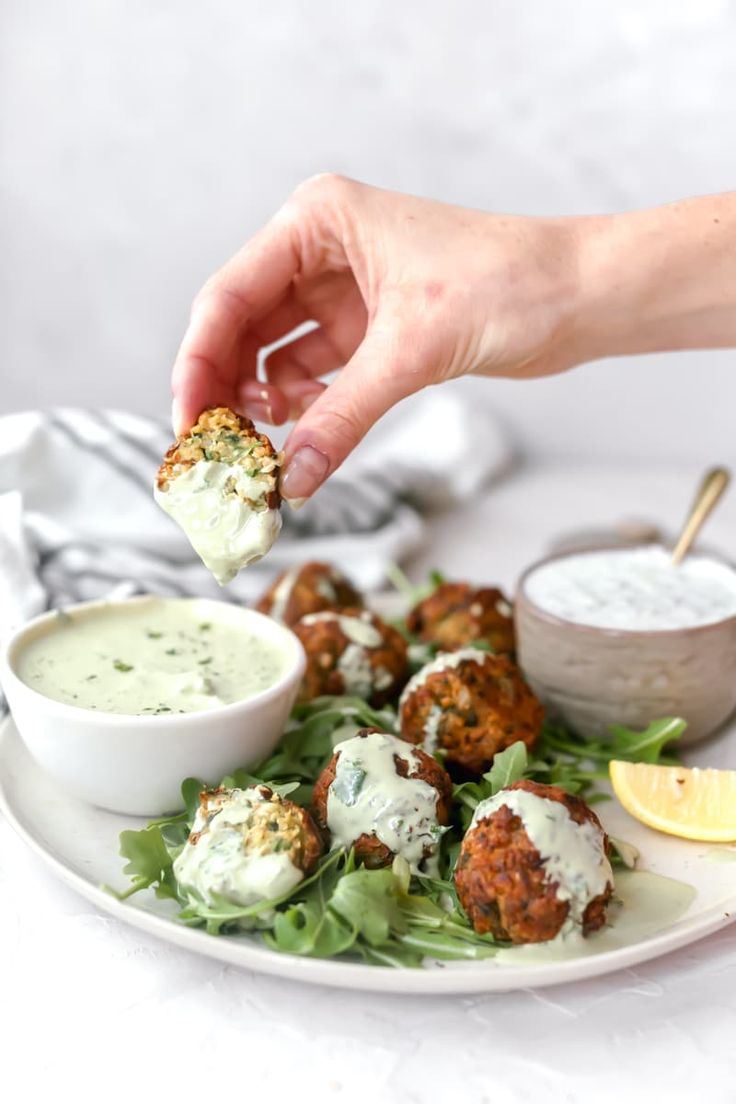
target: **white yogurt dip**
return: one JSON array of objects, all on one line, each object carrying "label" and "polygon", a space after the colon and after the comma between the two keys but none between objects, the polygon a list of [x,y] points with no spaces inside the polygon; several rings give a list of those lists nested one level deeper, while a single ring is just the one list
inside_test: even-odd
[{"label": "white yogurt dip", "polygon": [[669,552],[657,545],[639,548],[592,551],[554,560],[535,569],[524,582],[524,593],[540,609],[564,620],[602,628],[643,631],[662,631],[711,624],[736,615],[736,572],[726,564],[703,556],[688,556],[680,566],[672,566]]},{"label": "white yogurt dip", "polygon": [[613,883],[612,869],[605,852],[603,832],[589,820],[579,824],[573,820],[564,804],[524,790],[504,790],[478,804],[470,828],[504,806],[520,819],[531,842],[541,857],[548,882],[557,883],[556,896],[559,900],[568,901],[570,908],[563,930],[567,932],[582,927],[585,910],[592,900],[605,892],[608,885]]},{"label": "white yogurt dip", "polygon": [[[220,585],[230,582],[241,568],[262,558],[272,546],[281,528],[281,511],[264,506],[266,498],[273,489],[273,475],[271,469],[255,476],[249,474],[239,465],[201,459],[182,474],[169,481],[167,491],[154,486],[154,496],[158,504],[180,525],[195,550]],[[254,509],[245,499],[253,502],[264,501],[263,508]]]},{"label": "white yogurt dip", "polygon": [[14,666],[21,681],[48,698],[85,709],[124,714],[157,715],[194,712],[247,699],[276,683],[285,671],[287,658],[275,643],[228,620],[203,620],[196,602],[153,598],[142,601],[111,603],[67,613],[60,611],[53,625],[27,642]]}]

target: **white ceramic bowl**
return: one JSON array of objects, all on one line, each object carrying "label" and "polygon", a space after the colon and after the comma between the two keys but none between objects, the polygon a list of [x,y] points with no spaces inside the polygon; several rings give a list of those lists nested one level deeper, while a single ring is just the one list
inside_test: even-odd
[{"label": "white ceramic bowl", "polygon": [[[32,620],[11,637],[0,658],[0,680],[20,735],[36,761],[76,796],[97,806],[132,815],[157,816],[181,807],[180,783],[187,777],[197,777],[214,784],[233,769],[252,766],[272,752],[281,737],[306,667],[302,644],[288,628],[255,611],[224,602],[204,599],[177,599],[184,603],[195,603],[197,617],[215,622],[226,620],[279,645],[286,657],[285,672],[273,686],[245,700],[199,712],[152,716],[106,713],[64,704],[42,695],[19,679],[14,666],[26,643],[49,630],[55,622],[55,611]],[[70,613],[111,604],[103,602],[88,602],[67,608]],[[151,597],[131,598],[120,604],[155,602]]]}]

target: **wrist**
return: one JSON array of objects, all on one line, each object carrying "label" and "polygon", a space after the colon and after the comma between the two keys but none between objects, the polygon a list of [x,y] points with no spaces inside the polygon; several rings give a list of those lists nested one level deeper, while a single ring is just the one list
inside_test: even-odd
[{"label": "wrist", "polygon": [[700,198],[641,211],[574,220],[577,245],[578,297],[575,315],[575,362],[613,356],[693,348],[712,348],[736,344],[736,202],[731,195]]}]

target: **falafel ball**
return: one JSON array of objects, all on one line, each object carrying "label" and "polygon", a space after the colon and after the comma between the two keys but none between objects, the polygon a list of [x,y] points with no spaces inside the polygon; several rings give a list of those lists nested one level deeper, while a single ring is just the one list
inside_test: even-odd
[{"label": "falafel ball", "polygon": [[314,788],[313,809],[316,822],[331,835],[332,847],[353,847],[357,858],[370,868],[389,865],[398,854],[404,857],[413,871],[431,872],[436,869],[436,855],[444,826],[449,824],[453,784],[444,769],[430,756],[395,736],[364,728],[352,738],[337,745],[333,757],[320,775]]},{"label": "falafel ball", "polygon": [[396,697],[407,676],[407,646],[402,636],[373,612],[354,608],[337,611],[324,611],[305,616],[292,627],[299,638],[307,654],[307,665],[298,700],[304,703],[322,695],[353,695],[362,698],[375,707],[380,707]]},{"label": "falafel ball", "polygon": [[335,567],[327,563],[309,562],[300,567],[282,572],[263,595],[256,605],[257,610],[291,627],[304,616],[314,613],[348,607],[361,608],[364,604],[362,596],[345,576]]},{"label": "falafel ball", "polygon": [[479,640],[485,641],[496,654],[514,654],[515,642],[512,605],[498,588],[476,588],[467,583],[446,582],[439,585],[436,590],[412,609],[407,616],[407,628],[423,642],[437,644],[445,650],[454,650]]},{"label": "falafel ball", "polygon": [[599,929],[606,923],[606,910],[613,891],[613,877],[608,855],[608,838],[596,815],[580,797],[571,795],[559,788],[522,779],[479,804],[462,844],[453,876],[458,897],[475,931],[517,944],[543,942],[575,930],[587,935]]},{"label": "falafel ball", "polygon": [[197,553],[221,585],[231,581],[242,567],[259,559],[270,549],[281,528],[279,481],[280,457],[267,436],[257,432],[251,421],[224,407],[205,409],[194,426],[169,449],[157,473],[154,496],[159,505],[180,525]]},{"label": "falafel ball", "polygon": [[310,814],[304,809],[264,785],[257,785],[242,789],[219,788],[202,792],[192,830],[182,851],[174,862],[174,874],[182,887],[193,891],[211,905],[218,897],[243,906],[280,897],[296,887],[315,867],[324,847],[322,837]]},{"label": "falafel ball", "polygon": [[543,707],[525,682],[518,668],[507,656],[492,655],[479,649],[470,647],[453,652],[442,653],[411,678],[401,696],[399,705],[401,736],[431,753],[439,748],[445,752],[448,769],[471,775],[481,774],[489,768],[496,753],[520,740],[530,749],[534,746],[540,733],[544,714]]}]

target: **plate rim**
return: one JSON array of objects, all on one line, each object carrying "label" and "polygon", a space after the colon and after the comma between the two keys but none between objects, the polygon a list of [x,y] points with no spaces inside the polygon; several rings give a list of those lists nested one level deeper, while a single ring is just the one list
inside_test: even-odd
[{"label": "plate rim", "polygon": [[[320,959],[277,952],[254,942],[209,936],[204,931],[177,924],[175,920],[119,900],[69,866],[36,836],[31,825],[25,822],[12,803],[3,768],[6,746],[13,733],[20,744],[24,744],[10,714],[0,720],[0,811],[25,845],[65,884],[101,910],[147,934],[209,958],[250,970],[289,980],[335,988],[403,995],[454,995],[516,991],[520,989],[541,988],[594,978],[663,956],[736,922],[736,892],[710,908],[698,922],[677,930],[657,933],[628,946],[576,958],[513,966],[500,966],[491,959],[450,969],[441,965],[428,969],[401,969],[333,959]],[[66,796],[63,787],[50,780],[57,790]],[[37,770],[44,769],[33,760]]]}]

